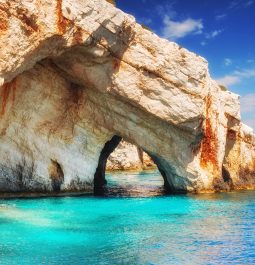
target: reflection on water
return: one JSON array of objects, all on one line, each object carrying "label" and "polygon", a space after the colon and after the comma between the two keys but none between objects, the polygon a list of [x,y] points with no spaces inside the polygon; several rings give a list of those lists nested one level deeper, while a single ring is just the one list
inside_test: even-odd
[{"label": "reflection on water", "polygon": [[[255,192],[242,192],[238,193],[195,195],[140,197],[96,197],[62,198],[21,200],[0,200],[0,265],[25,264],[98,264],[113,265],[124,264],[155,264],[159,265],[180,264],[255,264]],[[153,172],[144,177],[152,189],[155,177]],[[128,179],[133,178],[137,180],[141,177],[131,175],[123,179],[129,187]],[[107,177],[109,184],[116,185],[115,179],[117,176]],[[139,180],[136,187],[140,185]]]},{"label": "reflection on water", "polygon": [[28,223],[32,225],[45,227],[46,226],[50,226],[52,222],[52,221],[48,219],[45,217],[41,217],[38,213],[37,211],[27,210],[22,210],[13,205],[1,204],[0,205],[0,222],[4,220],[8,220],[12,222],[14,221],[16,222],[20,222],[24,223],[24,222]]},{"label": "reflection on water", "polygon": [[107,185],[102,195],[109,197],[145,197],[160,196],[165,195],[165,192],[163,179],[158,170],[151,171],[131,172],[122,172],[112,173],[106,174]]}]

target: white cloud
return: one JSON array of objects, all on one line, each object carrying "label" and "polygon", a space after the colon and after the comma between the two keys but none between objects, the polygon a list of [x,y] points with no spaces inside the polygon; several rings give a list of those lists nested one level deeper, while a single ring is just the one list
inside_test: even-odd
[{"label": "white cloud", "polygon": [[215,20],[219,21],[220,20],[224,19],[227,15],[228,14],[220,14],[215,16]]},{"label": "white cloud", "polygon": [[235,0],[231,2],[230,3],[228,7],[228,9],[236,9],[236,10],[241,8],[245,8],[249,7],[253,5],[255,1],[253,0],[241,1],[243,0]]},{"label": "white cloud", "polygon": [[241,98],[241,109],[243,113],[254,112],[255,112],[255,93],[251,93],[246,95],[242,97]]},{"label": "white cloud", "polygon": [[240,2],[241,1],[235,0],[233,1],[231,1],[228,8],[231,9],[237,8],[239,6]]},{"label": "white cloud", "polygon": [[227,87],[233,85],[240,83],[241,81],[240,77],[232,75],[227,75],[221,78],[216,80],[219,84]]},{"label": "white cloud", "polygon": [[244,119],[244,123],[254,129],[255,129],[255,116],[254,118],[246,119]]},{"label": "white cloud", "polygon": [[249,7],[254,4],[254,1],[252,0],[248,1],[244,4],[245,7]]},{"label": "white cloud", "polygon": [[229,58],[225,58],[224,60],[224,64],[225,66],[229,66],[232,65],[232,60]]},{"label": "white cloud", "polygon": [[169,16],[165,16],[163,23],[164,23],[164,26],[162,31],[165,38],[173,40],[180,38],[182,38],[190,34],[201,34],[203,29],[203,24],[201,19],[196,20],[194,19],[189,18],[185,20],[181,21],[173,21]]},{"label": "white cloud", "polygon": [[255,69],[247,69],[245,70],[240,71],[236,71],[233,73],[237,76],[244,78],[250,78],[255,77]]},{"label": "white cloud", "polygon": [[[215,38],[224,31],[220,29],[219,30],[215,30],[205,34],[205,38],[206,40],[210,40]],[[205,46],[207,43],[207,41],[202,41],[200,44],[203,46]]]},{"label": "white cloud", "polygon": [[206,34],[205,37],[208,39],[212,39],[219,35],[219,34],[223,32],[223,30],[215,30],[211,32]]},{"label": "white cloud", "polygon": [[155,9],[157,14],[162,17],[166,16],[167,15],[173,18],[176,17],[177,13],[174,9],[175,2],[173,0],[172,2],[170,1],[163,5],[161,4],[157,6],[156,7]]},{"label": "white cloud", "polygon": [[255,93],[250,93],[241,97],[240,101],[241,103],[241,111],[243,115],[242,115],[244,118],[244,123],[255,129]]},{"label": "white cloud", "polygon": [[255,60],[251,59],[249,59],[248,58],[247,63],[254,63],[255,61]]},{"label": "white cloud", "polygon": [[245,69],[241,71],[234,71],[231,75],[227,75],[221,78],[217,79],[217,81],[220,85],[229,86],[237,84],[241,82],[243,78],[251,78],[255,77],[255,69]]}]

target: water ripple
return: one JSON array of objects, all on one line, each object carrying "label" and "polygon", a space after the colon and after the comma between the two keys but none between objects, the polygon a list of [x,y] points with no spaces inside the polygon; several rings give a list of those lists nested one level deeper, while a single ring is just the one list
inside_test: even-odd
[{"label": "water ripple", "polygon": [[[131,197],[126,196],[120,197],[109,195],[111,197],[88,197],[30,200],[10,200],[0,201],[0,265],[25,264],[75,264],[100,264],[104,265],[133,264],[155,264],[159,265],[180,264],[214,264],[218,265],[227,264],[241,264],[250,265],[255,264],[255,192],[241,192],[239,193],[195,195],[162,196],[146,197],[147,196]],[[149,185],[149,192],[155,183],[155,175],[152,175],[153,183]],[[150,175],[145,175],[141,178],[147,178],[149,184]],[[135,188],[139,187],[140,183],[135,183]]]}]

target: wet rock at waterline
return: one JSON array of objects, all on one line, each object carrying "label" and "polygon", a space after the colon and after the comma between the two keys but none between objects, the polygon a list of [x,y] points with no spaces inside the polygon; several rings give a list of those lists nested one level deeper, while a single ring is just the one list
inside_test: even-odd
[{"label": "wet rock at waterline", "polygon": [[[255,140],[252,131],[240,122],[239,97],[223,88],[210,78],[207,62],[202,57],[190,52],[174,43],[160,38],[136,23],[134,18],[117,9],[104,0],[55,0],[46,2],[25,0],[17,1],[2,0],[0,4],[0,86],[0,191],[66,191],[93,190],[94,177],[98,168],[105,168],[108,152],[101,155],[106,143],[111,147],[115,136],[125,139],[146,151],[157,165],[169,190],[173,192],[208,192],[223,190],[255,188]],[[104,173],[101,169],[99,183],[105,184]]]}]

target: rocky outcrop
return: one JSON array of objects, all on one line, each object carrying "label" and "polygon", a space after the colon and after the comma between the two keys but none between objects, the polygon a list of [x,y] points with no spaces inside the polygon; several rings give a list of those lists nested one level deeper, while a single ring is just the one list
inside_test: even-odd
[{"label": "rocky outcrop", "polygon": [[127,170],[145,170],[156,169],[156,166],[152,159],[140,148],[130,143],[126,142],[123,139],[118,146],[116,148],[110,155],[107,161],[107,165],[106,168],[108,171]]},{"label": "rocky outcrop", "polygon": [[160,38],[136,23],[134,18],[115,8],[105,0],[59,0],[45,1],[15,0],[11,1],[1,0],[0,5],[0,100],[0,191],[63,191],[92,190],[94,185],[105,185],[104,172],[107,158],[122,138],[140,147],[150,155],[158,167],[170,192],[208,192],[233,189],[254,188],[255,160],[254,134],[240,122],[239,97],[220,87],[209,75],[207,61],[172,42]]}]

